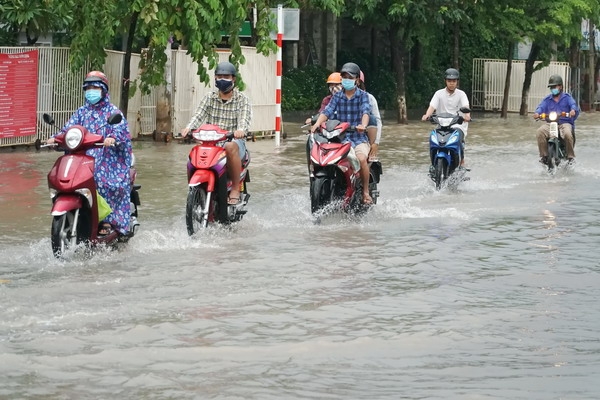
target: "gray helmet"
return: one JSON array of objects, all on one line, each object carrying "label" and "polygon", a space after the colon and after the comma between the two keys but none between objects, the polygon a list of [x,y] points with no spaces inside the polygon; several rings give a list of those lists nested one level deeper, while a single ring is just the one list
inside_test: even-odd
[{"label": "gray helmet", "polygon": [[563,86],[563,80],[561,76],[556,74],[550,76],[548,84],[548,87],[559,85]]},{"label": "gray helmet", "polygon": [[236,76],[237,72],[235,67],[232,63],[228,62],[220,62],[217,66],[215,70],[215,75],[229,75]]},{"label": "gray helmet", "polygon": [[360,69],[358,65],[354,63],[350,62],[348,62],[343,65],[340,71],[340,74],[343,74],[345,72],[350,74],[357,78],[360,76]]},{"label": "gray helmet", "polygon": [[445,79],[449,79],[451,80],[455,79],[458,80],[459,78],[459,72],[458,70],[453,68],[450,68],[445,71]]}]

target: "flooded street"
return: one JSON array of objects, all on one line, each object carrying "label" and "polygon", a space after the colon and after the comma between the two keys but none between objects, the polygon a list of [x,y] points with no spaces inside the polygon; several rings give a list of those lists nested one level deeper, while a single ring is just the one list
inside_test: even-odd
[{"label": "flooded street", "polygon": [[190,144],[134,142],[141,198],[139,234],[118,251],[101,250],[90,256],[75,251],[62,260],[53,258],[50,242],[50,201],[45,177],[59,154],[52,151],[0,151],[0,399],[524,399],[595,399],[600,391],[600,263],[597,255],[600,242],[600,165],[594,145],[600,123],[600,113],[591,112],[577,119],[576,168],[549,176],[539,163],[535,132],[539,124],[530,117],[475,115],[468,132],[466,158],[470,180],[437,192],[428,176],[428,133],[433,125],[418,121],[402,126],[387,121],[379,150],[383,167],[379,203],[361,219],[332,214],[317,225],[312,220],[301,123],[286,122],[287,137],[278,149],[271,138],[248,143],[252,156],[249,206],[245,219],[231,228],[213,227],[190,239],[184,221],[187,187],[185,171]]}]

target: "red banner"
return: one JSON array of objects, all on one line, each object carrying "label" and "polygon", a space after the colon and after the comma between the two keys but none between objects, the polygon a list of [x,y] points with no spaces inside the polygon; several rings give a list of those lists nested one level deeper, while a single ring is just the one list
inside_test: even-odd
[{"label": "red banner", "polygon": [[33,50],[27,52],[7,54],[0,52],[0,138],[37,135],[36,124],[38,81],[38,50]]}]

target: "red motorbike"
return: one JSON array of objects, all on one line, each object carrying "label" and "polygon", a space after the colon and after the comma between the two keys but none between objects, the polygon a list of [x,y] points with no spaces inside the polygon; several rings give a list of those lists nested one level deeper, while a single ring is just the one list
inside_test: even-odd
[{"label": "red motorbike", "polygon": [[[54,255],[59,258],[68,248],[72,248],[80,243],[113,245],[117,242],[125,242],[135,234],[139,225],[137,221],[138,211],[137,207],[140,203],[138,190],[142,187],[134,184],[136,173],[133,160],[130,172],[132,186],[131,195],[131,216],[129,234],[123,235],[115,230],[104,236],[98,235],[99,216],[96,184],[94,178],[94,157],[87,155],[86,151],[97,146],[103,146],[104,139],[103,135],[93,134],[84,127],[79,125],[75,125],[55,137],[55,143],[40,147],[54,146],[67,152],[58,158],[48,174],[48,183],[52,200],[52,207],[51,214],[53,218],[51,229],[51,242]],[[119,112],[109,116],[107,123],[111,125],[120,123],[123,117]],[[54,119],[47,114],[43,114],[44,122],[54,126]]]},{"label": "red motorbike", "polygon": [[221,129],[218,125],[204,124],[191,133],[193,139],[198,143],[190,150],[188,168],[188,181],[189,189],[186,206],[186,226],[190,236],[202,229],[207,227],[209,223],[216,223],[227,224],[241,220],[247,210],[245,209],[250,196],[247,191],[247,183],[251,181],[248,166],[250,162],[250,155],[248,150],[242,162],[242,168],[240,176],[240,202],[235,205],[229,205],[227,199],[232,184],[227,175],[226,154],[222,143],[234,139],[234,133]]},{"label": "red motorbike", "polygon": [[[307,149],[310,184],[311,212],[314,214],[332,206],[339,205],[343,211],[360,213],[366,211],[369,206],[362,204],[362,183],[358,170],[358,159],[355,166],[347,156],[352,148],[349,142],[343,143],[343,139],[350,128],[349,123],[336,120],[328,120],[322,124],[316,132],[310,133],[307,143]],[[379,160],[369,163],[370,170],[369,191],[375,205],[379,194],[377,187],[382,173],[382,168]]]}]

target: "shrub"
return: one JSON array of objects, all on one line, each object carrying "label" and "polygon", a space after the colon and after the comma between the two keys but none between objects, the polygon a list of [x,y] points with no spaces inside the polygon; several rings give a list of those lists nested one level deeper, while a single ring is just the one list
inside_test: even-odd
[{"label": "shrub", "polygon": [[286,111],[299,110],[317,110],[319,107],[324,96],[328,95],[326,80],[330,72],[323,67],[310,65],[302,68],[292,69],[285,72],[282,77],[282,110]]}]

